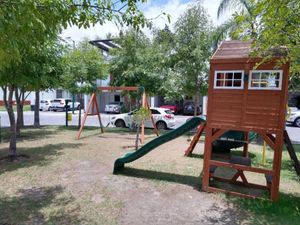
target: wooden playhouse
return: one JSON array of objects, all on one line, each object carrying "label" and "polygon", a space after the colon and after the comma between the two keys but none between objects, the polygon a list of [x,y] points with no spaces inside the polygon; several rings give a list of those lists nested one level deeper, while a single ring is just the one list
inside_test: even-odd
[{"label": "wooden playhouse", "polygon": [[[250,52],[251,42],[233,41],[225,41],[220,46],[212,57],[210,63],[211,63],[209,80],[208,103],[204,161],[202,189],[206,191],[219,191],[245,197],[255,197],[250,194],[241,193],[237,191],[226,190],[210,185],[210,181],[214,179],[239,185],[269,190],[271,199],[274,200],[278,199],[281,166],[282,148],[284,139],[286,108],[288,88],[289,67],[288,63],[278,66],[276,63],[276,57],[267,63],[256,66],[261,62],[262,58],[254,58],[250,57]],[[244,132],[244,138],[243,157],[238,157],[232,158],[228,161],[215,160],[212,156],[212,143],[229,130],[240,131]],[[255,132],[274,150],[273,163],[272,169],[258,168],[252,167],[248,157],[248,134],[250,131]],[[266,185],[249,183],[243,171],[247,171],[264,174],[266,179]],[[235,175],[230,179],[214,176],[214,170],[219,167],[230,167],[237,171]]]}]

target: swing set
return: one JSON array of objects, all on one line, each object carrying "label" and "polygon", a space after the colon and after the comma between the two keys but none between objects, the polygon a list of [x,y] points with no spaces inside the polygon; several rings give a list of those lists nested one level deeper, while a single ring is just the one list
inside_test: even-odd
[{"label": "swing set", "polygon": [[[146,93],[144,87],[128,86],[108,86],[104,87],[97,87],[97,90],[101,93],[105,92],[120,91],[134,91],[141,95],[142,105],[142,107],[146,107],[146,108],[150,109],[149,103],[148,102]],[[86,121],[90,111],[95,112],[98,117],[99,123],[101,129],[101,133],[104,133],[103,125],[99,109],[99,106],[96,93],[93,93],[89,101],[85,114],[79,130],[77,134],[77,139],[79,140],[84,127]],[[144,133],[145,128],[144,123],[142,123],[141,128],[141,141],[142,145],[144,142],[144,137],[145,131]],[[151,119],[154,129],[155,134],[159,137],[159,134],[155,123],[152,114],[151,115]],[[151,109],[150,112],[151,114]]]}]

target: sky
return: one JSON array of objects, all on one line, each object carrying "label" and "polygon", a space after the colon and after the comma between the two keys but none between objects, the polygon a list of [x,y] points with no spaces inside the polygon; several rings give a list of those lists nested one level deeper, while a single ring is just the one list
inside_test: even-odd
[{"label": "sky", "polygon": [[[183,14],[189,5],[194,0],[148,0],[146,4],[141,4],[140,8],[144,13],[147,18],[155,18],[163,12],[168,13],[171,17],[171,24],[169,24],[166,18],[162,16],[154,20],[153,21],[154,26],[160,28],[164,28],[166,23],[171,28],[180,15]],[[121,28],[119,28],[112,22],[108,22],[103,25],[96,25],[87,29],[80,29],[75,26],[68,28],[62,32],[61,37],[72,44],[71,38],[76,43],[86,37],[90,40],[93,40],[97,38],[105,38],[108,33],[114,34],[118,34]],[[206,8],[209,15],[214,25],[219,25],[225,21],[228,15],[224,15],[219,19],[217,19],[217,9],[221,0],[202,0],[202,5]],[[148,35],[150,35],[151,31],[147,29],[142,30]]]}]

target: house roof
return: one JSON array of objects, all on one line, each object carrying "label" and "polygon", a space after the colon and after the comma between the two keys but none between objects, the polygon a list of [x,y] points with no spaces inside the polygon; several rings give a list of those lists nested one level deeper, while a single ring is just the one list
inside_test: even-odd
[{"label": "house roof", "polygon": [[98,40],[93,40],[89,42],[91,44],[97,47],[106,52],[108,52],[112,49],[115,48],[119,48],[120,46],[114,42],[114,39],[100,39]]},{"label": "house roof", "polygon": [[239,41],[235,40],[233,41],[223,41],[216,51],[212,57],[212,59],[230,59],[245,58],[249,58],[251,47],[252,41]]}]

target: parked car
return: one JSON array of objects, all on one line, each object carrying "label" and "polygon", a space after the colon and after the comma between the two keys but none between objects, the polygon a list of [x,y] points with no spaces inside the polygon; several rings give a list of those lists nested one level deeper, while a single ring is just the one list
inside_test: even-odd
[{"label": "parked car", "polygon": [[39,106],[39,110],[42,111],[49,111],[50,110],[51,102],[50,100],[40,100]]},{"label": "parked car", "polygon": [[292,107],[290,108],[291,110],[290,116],[288,116],[287,121],[288,123],[292,123],[295,126],[300,127],[300,110],[295,107]]},{"label": "parked car", "polygon": [[179,114],[180,110],[178,106],[174,104],[165,104],[167,105],[163,105],[159,107],[162,108],[169,109],[172,113],[176,115],[177,114]]},{"label": "parked car", "polygon": [[[65,111],[66,109],[66,102],[68,99],[68,110],[72,110],[72,104],[73,104],[71,100],[72,99],[62,98],[56,98],[58,99],[51,100],[51,104],[50,109],[52,111],[56,111],[60,110]],[[75,109],[79,109],[80,107],[80,103],[78,102],[74,102],[74,107]]]},{"label": "parked car", "polygon": [[[186,103],[185,104],[183,110],[183,114],[186,115],[194,115],[195,107],[195,106],[194,102],[188,102]],[[200,106],[197,106],[197,114],[198,116],[201,112]]]},{"label": "parked car", "polygon": [[[170,110],[166,109],[153,107],[154,108],[150,108],[155,123],[157,128],[160,129],[165,129],[172,128],[175,124],[175,118],[173,114]],[[133,112],[128,112],[130,113],[125,113],[114,116],[111,119],[111,124],[116,126],[117,127],[132,127],[132,118]],[[150,118],[149,120],[145,121],[145,127],[149,128],[153,128],[153,124]]]},{"label": "parked car", "polygon": [[121,113],[121,109],[123,105],[123,102],[112,102],[110,103],[105,105],[105,112],[108,113]]}]

